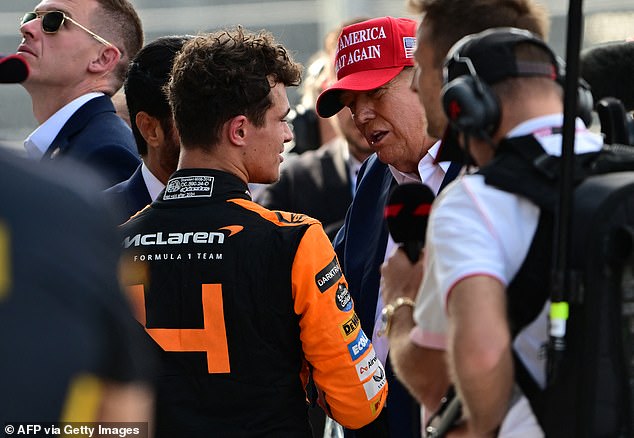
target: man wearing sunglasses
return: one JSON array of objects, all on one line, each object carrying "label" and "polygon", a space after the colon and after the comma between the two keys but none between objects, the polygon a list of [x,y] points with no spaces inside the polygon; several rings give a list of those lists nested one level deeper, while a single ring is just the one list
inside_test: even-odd
[{"label": "man wearing sunglasses", "polygon": [[103,181],[101,185],[105,188],[129,177],[140,163],[131,131],[116,114],[110,97],[120,88],[125,78],[128,63],[143,45],[143,34],[140,20],[132,5],[126,0],[89,0],[78,2],[67,0],[44,0],[22,18],[20,29],[22,40],[17,51],[29,64],[31,74],[23,85],[32,98],[33,113],[40,126],[25,140],[25,148],[30,158],[46,160],[60,160],[73,159],[84,163],[96,171]]}]

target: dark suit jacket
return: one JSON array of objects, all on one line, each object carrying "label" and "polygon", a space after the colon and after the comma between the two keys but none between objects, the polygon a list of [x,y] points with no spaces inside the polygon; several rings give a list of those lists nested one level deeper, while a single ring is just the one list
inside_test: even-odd
[{"label": "dark suit jacket", "polygon": [[279,181],[267,187],[263,192],[259,200],[260,204],[269,209],[290,211],[305,214],[320,221],[331,240],[342,225],[348,207],[352,201],[352,189],[347,166],[344,156],[346,145],[345,141],[341,140],[329,143],[316,150],[306,152],[300,155],[291,157],[286,165],[282,168]]},{"label": "dark suit jacket", "polygon": [[133,215],[152,202],[152,200],[142,175],[141,165],[140,164],[130,178],[111,187],[103,192],[107,202],[113,211],[118,224],[124,223]]},{"label": "dark suit jacket", "polygon": [[[374,330],[376,307],[378,298],[380,279],[380,267],[384,260],[388,237],[387,223],[384,219],[384,210],[391,188],[397,184],[387,165],[380,162],[375,154],[366,160],[360,172],[355,198],[346,216],[344,226],[337,235],[333,243],[346,278],[352,298],[364,332],[371,337]],[[372,424],[354,433],[347,432],[347,436],[365,436],[403,438],[420,437],[420,407],[396,378],[388,359],[385,366],[389,386],[387,404],[387,415],[383,415],[377,420],[386,421],[390,432],[385,431],[385,425]],[[460,164],[452,163],[440,189],[457,176],[460,168]]]},{"label": "dark suit jacket", "polygon": [[58,160],[70,158],[83,163],[97,172],[103,181],[104,189],[128,178],[134,171],[140,163],[133,134],[129,128],[115,112],[111,99],[107,96],[100,96],[89,101],[79,108],[64,125],[44,155],[43,160]]}]

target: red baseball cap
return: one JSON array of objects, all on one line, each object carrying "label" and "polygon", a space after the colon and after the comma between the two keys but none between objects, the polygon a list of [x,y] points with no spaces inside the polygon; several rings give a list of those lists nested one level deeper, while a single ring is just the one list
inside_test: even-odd
[{"label": "red baseball cap", "polygon": [[0,83],[19,83],[24,81],[28,77],[29,71],[28,65],[24,59],[17,55],[10,55],[6,56],[0,54]]},{"label": "red baseball cap", "polygon": [[396,18],[387,16],[353,24],[344,28],[339,36],[335,60],[335,68],[338,80],[319,95],[315,108],[321,117],[331,117],[340,111],[343,107],[340,98],[342,91],[368,91],[382,86],[398,75],[404,67],[414,65],[414,51],[416,47],[416,37],[417,21],[406,18]]}]

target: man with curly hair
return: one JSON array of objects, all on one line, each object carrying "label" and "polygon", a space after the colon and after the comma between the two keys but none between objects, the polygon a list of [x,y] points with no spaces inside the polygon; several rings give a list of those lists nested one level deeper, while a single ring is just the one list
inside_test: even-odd
[{"label": "man with curly hair", "polygon": [[160,350],[164,367],[157,387],[157,437],[240,436],[311,437],[304,386],[311,372],[321,405],[338,422],[350,428],[359,428],[377,418],[386,400],[387,388],[384,370],[360,324],[335,253],[319,222],[304,215],[266,209],[252,202],[247,183],[271,183],[278,179],[284,144],[293,138],[286,119],[290,108],[285,88],[300,83],[300,67],[269,33],[251,34],[240,28],[195,37],[186,44],[174,62],[171,79],[166,89],[181,142],[180,165],[157,200],[123,226],[124,246],[127,250],[125,278],[137,309],[137,317]]}]

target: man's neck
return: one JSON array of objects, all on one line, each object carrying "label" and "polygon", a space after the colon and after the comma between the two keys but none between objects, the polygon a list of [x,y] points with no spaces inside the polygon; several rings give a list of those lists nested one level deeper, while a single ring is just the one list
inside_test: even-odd
[{"label": "man's neck", "polygon": [[248,176],[244,171],[235,165],[230,158],[218,152],[219,147],[214,148],[213,152],[202,148],[185,148],[181,147],[178,169],[182,169],[201,168],[219,170],[233,174],[248,184]]},{"label": "man's neck", "polygon": [[525,121],[539,117],[563,112],[563,105],[560,99],[556,94],[542,99],[525,99],[502,102],[502,112],[505,116],[502,117],[499,128],[494,135],[493,140],[495,144],[499,143],[514,128]]},{"label": "man's neck", "polygon": [[144,162],[149,171],[160,181],[165,185],[169,179],[170,175],[176,170],[173,168],[168,168],[169,166],[162,165],[160,158],[156,156],[155,157],[150,151],[143,159]]},{"label": "man's neck", "polygon": [[52,87],[48,86],[36,87],[31,87],[25,86],[32,99],[32,108],[34,116],[38,124],[42,124],[63,107],[77,98],[91,92],[106,92],[105,87],[86,86],[72,88],[74,89]]}]

